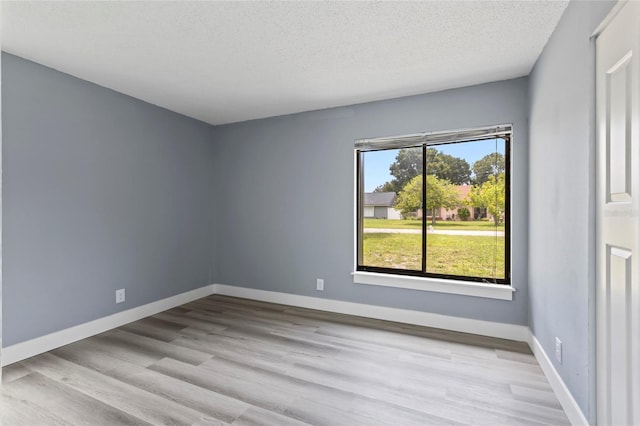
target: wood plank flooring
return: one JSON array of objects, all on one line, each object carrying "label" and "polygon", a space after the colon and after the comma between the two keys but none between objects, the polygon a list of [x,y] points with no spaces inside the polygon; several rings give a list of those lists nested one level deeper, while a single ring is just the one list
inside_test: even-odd
[{"label": "wood plank flooring", "polygon": [[305,425],[565,425],[570,423],[526,344],[447,331],[284,306],[215,295],[208,297],[4,368],[0,418],[2,426],[75,425]]}]

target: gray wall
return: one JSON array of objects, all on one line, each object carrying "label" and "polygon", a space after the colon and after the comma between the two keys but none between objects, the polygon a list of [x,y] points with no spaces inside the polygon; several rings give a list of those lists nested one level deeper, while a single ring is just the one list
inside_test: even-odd
[{"label": "gray wall", "polygon": [[[571,2],[561,21],[530,75],[530,188],[529,205],[539,207],[530,215],[529,278],[529,292],[530,298],[529,319],[530,327],[583,411],[591,421],[595,423],[594,274],[595,193],[594,95],[595,81],[593,48],[589,37],[612,6],[613,2]],[[555,361],[555,336],[563,340],[563,364]]]},{"label": "gray wall", "polygon": [[[0,243],[0,362],[2,359],[2,333],[3,325],[2,294],[2,244]],[[1,115],[2,107],[2,102],[0,101],[0,222],[2,217],[2,193],[1,189],[2,175],[1,167],[2,151],[2,113]],[[0,79],[1,81],[2,67],[2,56],[0,53]],[[2,370],[0,367],[0,384],[2,381]],[[2,226],[0,226],[0,242],[2,237]],[[1,89],[2,85],[0,83],[0,100],[2,99],[2,94]],[[2,45],[0,36],[0,46]]]},{"label": "gray wall", "polygon": [[[217,264],[219,283],[281,292],[380,305],[493,321],[518,324],[527,324],[528,166],[527,77],[417,96],[220,126],[214,129],[218,153],[216,167],[219,199],[224,201],[218,210]],[[463,128],[513,122],[515,131],[513,153],[513,284],[517,290],[513,301],[502,301],[464,296],[354,284],[352,278],[354,251],[354,162],[353,139]],[[325,292],[316,292],[315,278],[325,278]]]},{"label": "gray wall", "polygon": [[[3,230],[3,293],[4,347],[16,343],[209,284],[215,279],[212,262],[215,213],[212,207],[213,155],[210,126],[11,55],[2,54],[3,195],[4,199]],[[114,293],[117,288],[126,288],[126,303],[116,305]]]}]

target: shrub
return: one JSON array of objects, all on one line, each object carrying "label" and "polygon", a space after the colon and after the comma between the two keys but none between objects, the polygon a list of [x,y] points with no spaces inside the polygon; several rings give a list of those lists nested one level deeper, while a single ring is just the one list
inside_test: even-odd
[{"label": "shrub", "polygon": [[459,218],[463,221],[468,221],[470,217],[470,213],[468,209],[466,208],[459,208],[458,210],[458,214]]}]

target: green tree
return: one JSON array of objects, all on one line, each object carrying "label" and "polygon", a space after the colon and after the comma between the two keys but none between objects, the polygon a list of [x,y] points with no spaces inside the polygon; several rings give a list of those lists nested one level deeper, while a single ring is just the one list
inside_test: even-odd
[{"label": "green tree", "polygon": [[481,185],[474,185],[469,193],[469,204],[474,207],[479,207],[486,208],[493,217],[494,222],[497,227],[504,219],[506,194],[505,189],[505,174],[501,173],[496,176],[491,174],[486,181]]},{"label": "green tree", "polygon": [[[399,150],[395,160],[390,166],[389,170],[394,179],[384,184],[377,187],[373,192],[394,192],[399,193],[407,184],[411,180],[422,173],[422,147],[416,147],[414,148],[405,148]],[[465,184],[470,182],[471,172],[470,166],[466,160],[443,153],[434,148],[427,148],[427,175],[434,175],[440,179],[447,180],[451,183],[458,185]]]},{"label": "green tree", "polygon": [[[435,226],[436,218],[436,211],[441,207],[450,209],[456,207],[462,203],[455,185],[446,180],[440,179],[433,175],[427,175],[426,186],[427,191],[426,198],[426,203],[423,214],[427,211],[431,211],[432,222]],[[400,192],[396,201],[396,206],[401,212],[404,217],[411,213],[416,211],[423,207],[422,202],[422,190],[423,182],[422,175],[418,175],[411,179]]]},{"label": "green tree", "polygon": [[395,207],[400,210],[403,217],[407,217],[411,213],[415,212],[421,208],[422,208],[422,175],[419,175],[410,180],[399,193],[396,199]]},{"label": "green tree", "polygon": [[399,193],[411,179],[422,173],[422,148],[418,147],[410,148],[400,149],[394,162],[390,165],[389,170],[394,179],[386,185],[386,190],[390,189],[394,192]]},{"label": "green tree", "polygon": [[473,170],[475,178],[474,180],[476,185],[481,185],[488,180],[489,176],[496,175],[505,172],[505,157],[501,153],[495,152],[485,156],[473,164]]},{"label": "green tree", "polygon": [[466,160],[461,158],[451,156],[440,151],[435,148],[427,148],[427,175],[434,175],[442,180],[447,180],[451,183],[457,185],[462,185],[470,182],[471,172],[470,166]]},{"label": "green tree", "polygon": [[399,192],[397,189],[395,184],[391,182],[385,182],[384,184],[379,186],[375,188],[373,192]]}]

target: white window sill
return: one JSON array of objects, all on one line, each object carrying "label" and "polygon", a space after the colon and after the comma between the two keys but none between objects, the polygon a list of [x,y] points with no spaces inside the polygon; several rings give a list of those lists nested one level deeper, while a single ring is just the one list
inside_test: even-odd
[{"label": "white window sill", "polygon": [[443,279],[408,276],[378,273],[357,271],[352,273],[354,279],[354,283],[419,290],[471,296],[478,297],[505,300],[512,300],[515,289],[509,285],[503,285],[460,281]]}]

